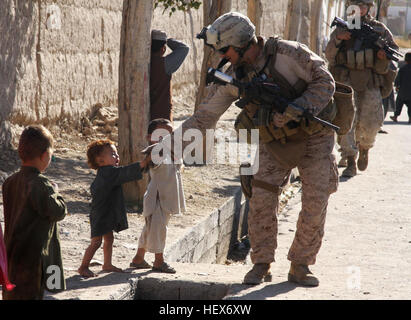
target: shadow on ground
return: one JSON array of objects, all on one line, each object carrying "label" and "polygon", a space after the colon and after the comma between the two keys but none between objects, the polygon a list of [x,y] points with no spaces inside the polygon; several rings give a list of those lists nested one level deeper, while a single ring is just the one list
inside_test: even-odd
[{"label": "shadow on ground", "polygon": [[[279,295],[284,294],[293,290],[299,286],[297,284],[286,281],[284,282],[266,285],[258,289],[252,291],[241,296],[241,300],[262,300],[275,297]],[[242,285],[233,285],[230,294],[233,295],[237,295],[241,294],[241,292],[250,290],[250,286]],[[229,300],[236,300],[236,297],[230,297]]]},{"label": "shadow on ground", "polygon": [[[98,275],[97,277],[89,278],[85,278],[78,274],[74,275],[70,277],[66,278],[66,289],[63,294],[70,294],[70,290],[71,291],[82,289],[87,289],[101,287],[107,287],[120,284],[127,284],[130,279],[141,277],[154,272],[152,270],[142,271],[136,271],[136,269],[129,268],[125,269],[123,273],[111,272],[107,272],[101,271],[97,273]],[[46,300],[61,300],[61,297],[54,297],[54,294],[47,292]],[[79,297],[72,299],[80,299]]]}]

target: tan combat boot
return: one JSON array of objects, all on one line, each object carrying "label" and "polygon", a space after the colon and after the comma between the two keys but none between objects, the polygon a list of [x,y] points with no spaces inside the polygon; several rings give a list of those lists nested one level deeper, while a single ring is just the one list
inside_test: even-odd
[{"label": "tan combat boot", "polygon": [[359,153],[359,157],[357,162],[358,168],[361,171],[365,171],[368,165],[368,149],[365,149],[360,147]]},{"label": "tan combat boot", "polygon": [[253,267],[245,276],[243,282],[243,284],[255,285],[259,284],[263,282],[263,280],[266,282],[271,282],[272,280],[272,276],[270,270],[270,264],[264,263],[258,263],[253,266]]},{"label": "tan combat boot", "polygon": [[312,273],[309,269],[307,265],[298,264],[293,262],[292,261],[288,277],[288,281],[296,283],[301,285],[306,286],[314,287],[319,285],[319,281]]},{"label": "tan combat boot", "polygon": [[350,156],[348,157],[347,158],[347,168],[342,172],[342,176],[345,177],[353,177],[355,176],[357,172],[356,165],[355,156]]}]

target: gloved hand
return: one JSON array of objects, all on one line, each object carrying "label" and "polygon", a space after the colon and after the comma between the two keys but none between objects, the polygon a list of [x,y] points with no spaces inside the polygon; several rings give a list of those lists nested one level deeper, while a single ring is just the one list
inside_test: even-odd
[{"label": "gloved hand", "polygon": [[351,33],[347,31],[339,29],[338,27],[337,29],[336,38],[339,40],[350,40],[351,38]]},{"label": "gloved hand", "polygon": [[291,120],[297,121],[298,122],[301,120],[304,113],[304,110],[293,105],[289,104],[286,108],[284,112],[284,115]]},{"label": "gloved hand", "polygon": [[[158,147],[160,147],[160,141],[159,143],[155,143],[151,145],[150,145],[140,152],[146,155],[146,157],[143,161],[147,163],[144,172],[149,170],[150,168],[154,168],[158,166],[164,162],[157,163],[156,161],[160,161],[159,157],[162,158],[164,154],[164,152],[169,152],[172,159],[176,160],[173,150],[167,151],[167,149],[165,149],[161,148],[159,151]],[[152,152],[155,147],[158,151],[154,150],[154,155],[152,155]],[[164,147],[166,146],[161,146]]]},{"label": "gloved hand", "polygon": [[151,158],[151,153],[152,149],[157,145],[155,144],[154,144],[147,147],[141,151],[145,156],[145,157],[140,163],[141,168],[142,166],[143,172],[147,172],[150,168],[152,168],[156,166],[153,162]]}]

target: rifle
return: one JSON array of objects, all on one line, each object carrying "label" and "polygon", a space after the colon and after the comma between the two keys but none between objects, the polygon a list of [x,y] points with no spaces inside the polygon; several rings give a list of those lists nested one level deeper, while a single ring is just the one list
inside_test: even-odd
[{"label": "rifle", "polygon": [[256,119],[252,119],[256,126],[266,126],[270,125],[270,120],[273,113],[274,112],[284,113],[288,107],[294,108],[300,113],[302,118],[317,122],[338,132],[340,128],[326,121],[315,116],[304,108],[285,98],[281,95],[280,88],[277,84],[266,81],[267,77],[265,74],[255,77],[249,82],[241,82],[226,74],[214,68],[209,68],[207,75],[207,85],[211,82],[224,85],[229,84],[233,85],[239,89],[240,95],[244,93],[244,97],[240,99],[235,103],[237,107],[243,109],[247,104],[252,103],[259,106],[259,111]]},{"label": "rifle", "polygon": [[349,23],[338,17],[335,17],[330,27],[336,26],[341,28],[348,32],[352,35],[355,40],[354,47],[353,49],[355,52],[360,51],[362,47],[375,49],[377,50],[381,49],[385,51],[387,58],[394,61],[399,61],[399,57],[403,57],[403,54],[390,47],[386,39],[383,39],[380,34],[373,27],[368,24],[364,22],[361,23],[361,28],[357,29],[349,25]]}]

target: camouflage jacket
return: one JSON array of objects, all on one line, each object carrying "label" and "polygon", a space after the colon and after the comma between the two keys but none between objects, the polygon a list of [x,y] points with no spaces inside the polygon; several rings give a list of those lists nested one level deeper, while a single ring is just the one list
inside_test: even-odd
[{"label": "camouflage jacket", "polygon": [[[294,101],[301,106],[316,115],[327,106],[335,91],[335,83],[333,78],[327,68],[325,61],[320,57],[310,50],[303,44],[292,41],[279,40],[278,44],[275,67],[292,86],[300,79],[304,80],[307,84],[307,87],[303,94]],[[239,93],[237,88],[231,85],[214,85],[210,88],[207,96],[198,107],[194,114],[182,124],[183,125],[174,132],[181,130],[183,135],[187,129],[199,129],[205,137],[206,129],[215,128],[216,123],[222,115],[239,97]],[[249,73],[248,74],[249,78],[264,67],[267,59],[263,49],[253,65],[248,66]],[[171,135],[163,139],[164,143],[170,143]],[[183,148],[189,144],[189,141],[183,141]],[[264,71],[269,74],[268,67]],[[263,38],[264,46],[267,41]],[[230,74],[235,77],[234,71]]]}]

